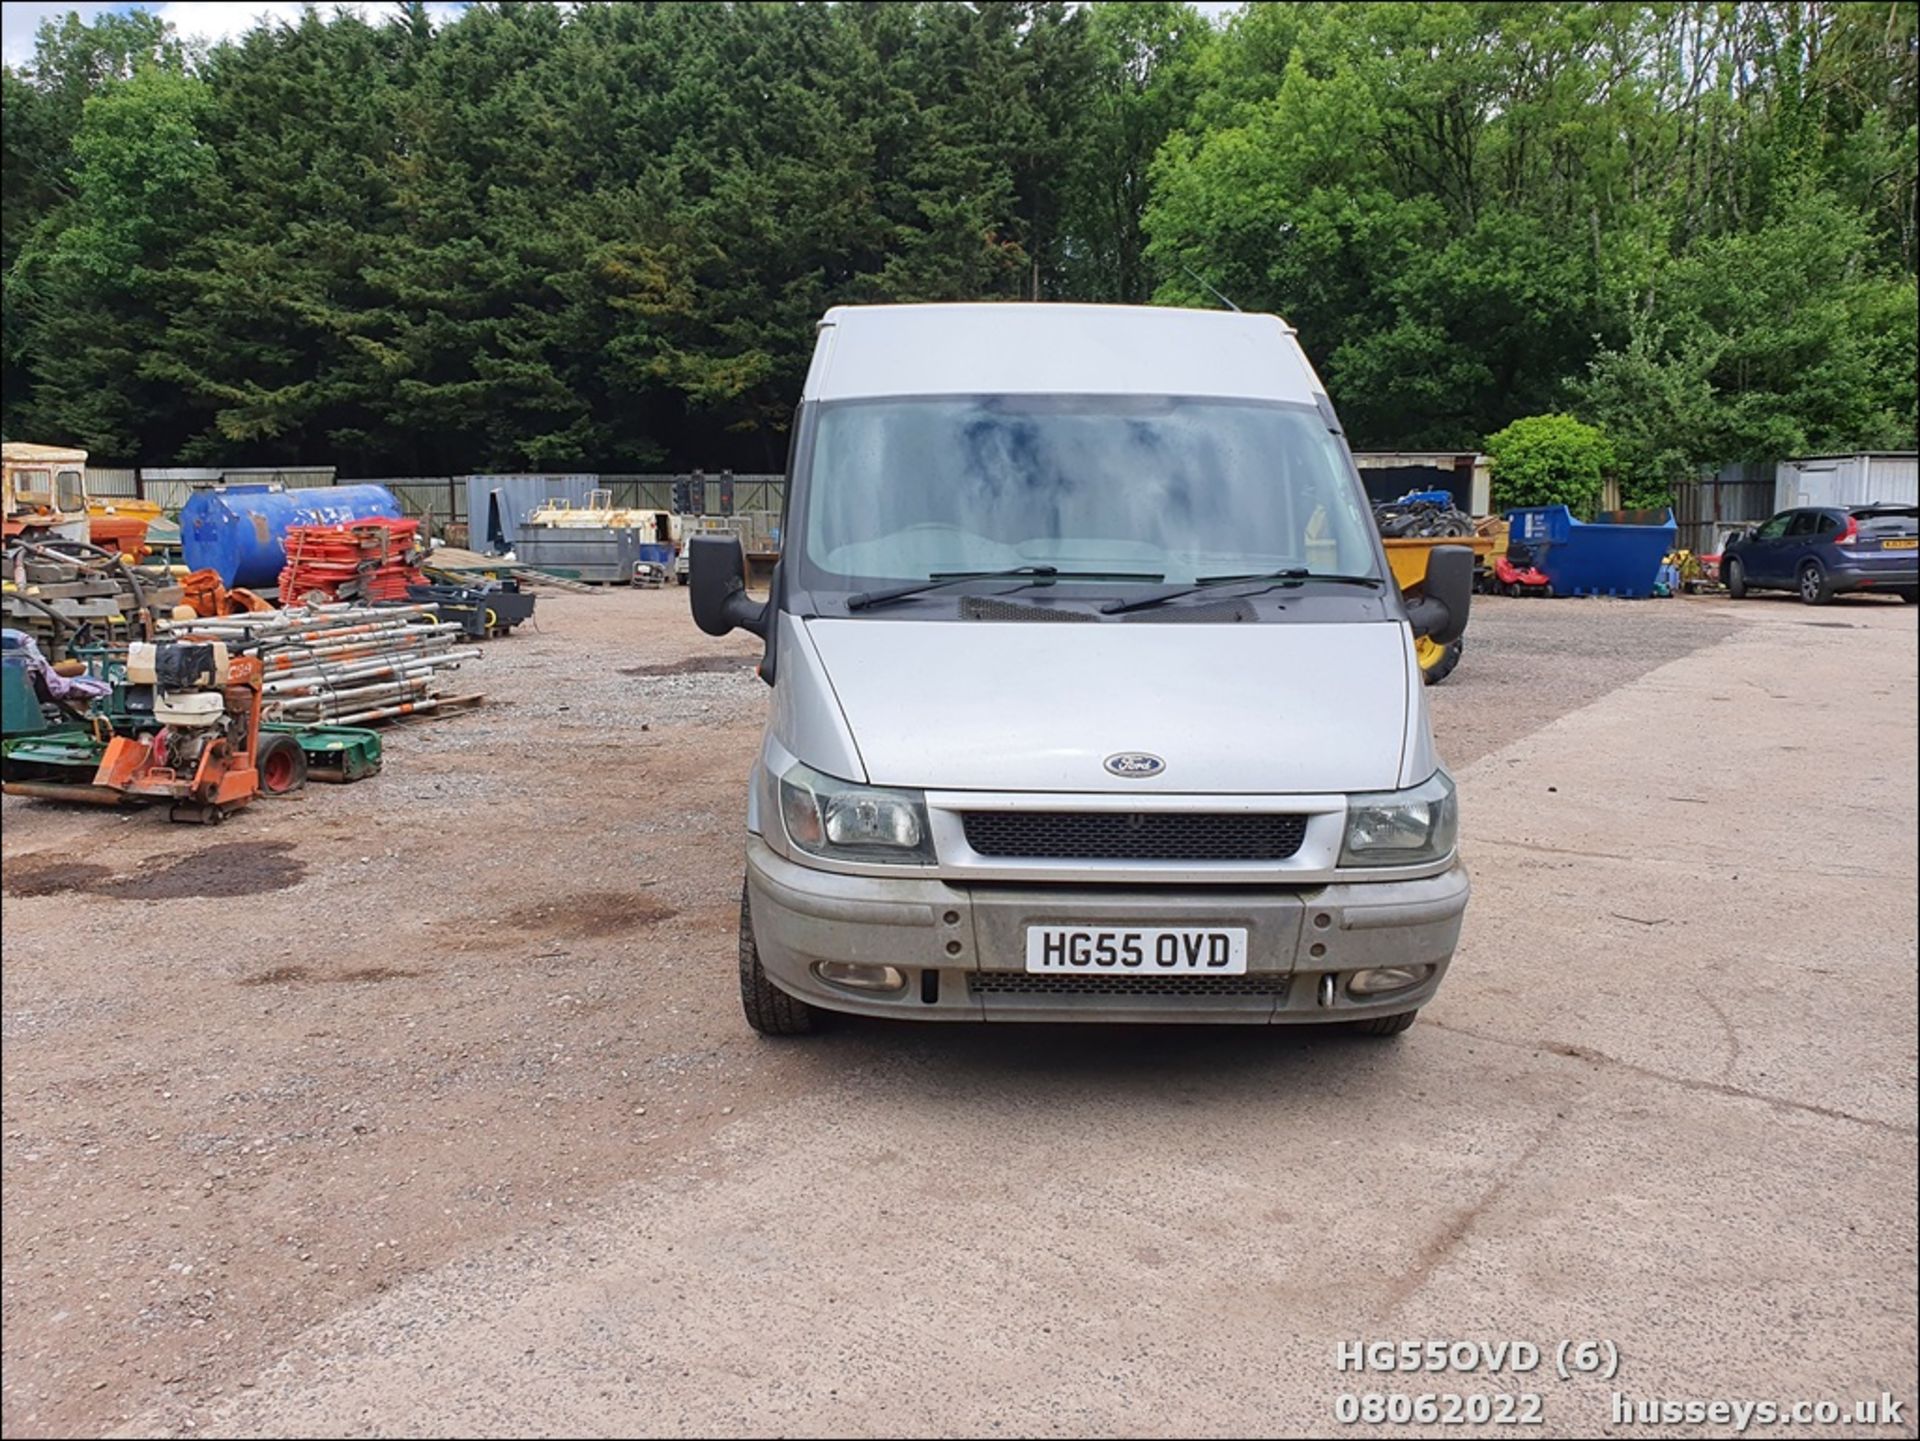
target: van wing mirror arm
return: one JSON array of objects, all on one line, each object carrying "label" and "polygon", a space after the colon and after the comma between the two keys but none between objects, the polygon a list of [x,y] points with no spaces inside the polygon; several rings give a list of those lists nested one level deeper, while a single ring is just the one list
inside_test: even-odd
[{"label": "van wing mirror arm", "polygon": [[1438,546],[1428,556],[1427,573],[1416,594],[1406,599],[1407,615],[1416,636],[1424,636],[1440,646],[1450,645],[1462,636],[1467,626],[1472,593],[1474,554],[1468,546]]},{"label": "van wing mirror arm", "polygon": [[746,569],[744,551],[738,536],[695,536],[689,541],[689,586],[692,615],[701,631],[719,637],[739,627],[764,638],[767,633],[772,602],[755,601],[746,591]]}]

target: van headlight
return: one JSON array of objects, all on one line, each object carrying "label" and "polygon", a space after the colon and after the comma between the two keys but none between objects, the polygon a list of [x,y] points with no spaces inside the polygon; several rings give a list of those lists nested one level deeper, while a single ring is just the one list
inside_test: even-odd
[{"label": "van headlight", "polygon": [[1457,800],[1453,783],[1444,771],[1437,771],[1426,781],[1407,790],[1350,795],[1340,866],[1398,866],[1444,860],[1455,848],[1458,825]]},{"label": "van headlight", "polygon": [[932,864],[933,857],[923,793],[916,791],[868,786],[835,779],[796,762],[779,780],[782,815],[788,836],[799,850],[830,859]]}]

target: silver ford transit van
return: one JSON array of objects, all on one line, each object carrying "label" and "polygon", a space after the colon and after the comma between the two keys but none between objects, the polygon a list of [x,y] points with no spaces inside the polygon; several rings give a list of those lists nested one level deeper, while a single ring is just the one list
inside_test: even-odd
[{"label": "silver ford transit van", "polygon": [[749,596],[738,539],[694,537],[690,562],[692,614],[708,634],[744,627],[763,638],[770,711],[748,790],[738,965],[747,1021],[765,1034],[803,1033],[826,1011],[937,1020],[1349,1023],[1379,1036],[1402,1032],[1443,980],[1470,889],[1456,851],[1456,795],[1431,738],[1415,636],[1448,644],[1466,627],[1473,557],[1464,547],[1436,551],[1424,592],[1409,601],[1395,586],[1334,409],[1289,326],[1272,315],[1113,306],[979,304],[833,308],[821,322],[792,437],[782,552],[765,602]]}]

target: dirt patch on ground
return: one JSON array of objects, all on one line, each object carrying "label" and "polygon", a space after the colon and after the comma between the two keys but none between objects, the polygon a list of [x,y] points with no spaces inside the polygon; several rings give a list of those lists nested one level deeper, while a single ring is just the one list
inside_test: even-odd
[{"label": "dirt patch on ground", "polygon": [[76,891],[88,891],[112,875],[111,868],[95,864],[80,862],[65,854],[49,853],[25,855],[8,860],[0,877],[0,888],[7,897],[38,897]]},{"label": "dirt patch on ground", "polygon": [[116,874],[109,866],[75,861],[63,854],[27,855],[7,864],[4,874],[4,893],[15,897],[45,896],[68,892],[139,901],[250,896],[291,887],[306,876],[306,864],[290,855],[295,845],[282,841],[224,843],[198,851],[147,859],[132,874]]},{"label": "dirt patch on ground", "polygon": [[346,983],[374,983],[421,976],[423,972],[412,969],[384,966],[372,966],[353,969],[333,975],[318,977],[323,981]]},{"label": "dirt patch on ground", "polygon": [[158,900],[243,897],[287,889],[305,878],[306,864],[292,855],[294,843],[283,841],[225,843],[145,865],[134,874],[92,887],[93,893],[131,900]]},{"label": "dirt patch on ground", "polygon": [[243,986],[256,986],[294,983],[308,979],[310,973],[307,967],[293,965],[275,967],[268,970],[241,978],[238,983]]},{"label": "dirt patch on ground", "polygon": [[309,967],[287,964],[242,978],[238,983],[243,986],[254,986],[308,983],[344,983],[375,982],[416,977],[424,973],[418,970],[384,966],[361,967],[341,972],[316,974]]},{"label": "dirt patch on ground", "polygon": [[629,931],[670,919],[678,913],[675,908],[641,892],[595,891],[550,897],[524,904],[501,917],[501,925],[547,937],[582,938]]},{"label": "dirt patch on ground", "polygon": [[649,664],[622,668],[619,674],[635,677],[656,677],[695,674],[752,672],[754,668],[753,661],[743,661],[739,656],[709,655],[692,657],[669,663]]}]

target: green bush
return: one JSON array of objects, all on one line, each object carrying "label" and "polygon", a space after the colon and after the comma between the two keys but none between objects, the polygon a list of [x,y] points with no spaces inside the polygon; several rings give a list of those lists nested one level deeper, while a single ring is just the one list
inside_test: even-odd
[{"label": "green bush", "polygon": [[1494,506],[1498,512],[1518,507],[1565,505],[1580,518],[1589,518],[1601,499],[1604,476],[1614,464],[1614,449],[1604,432],[1567,414],[1545,414],[1518,419],[1487,439],[1485,449],[1491,459]]}]

